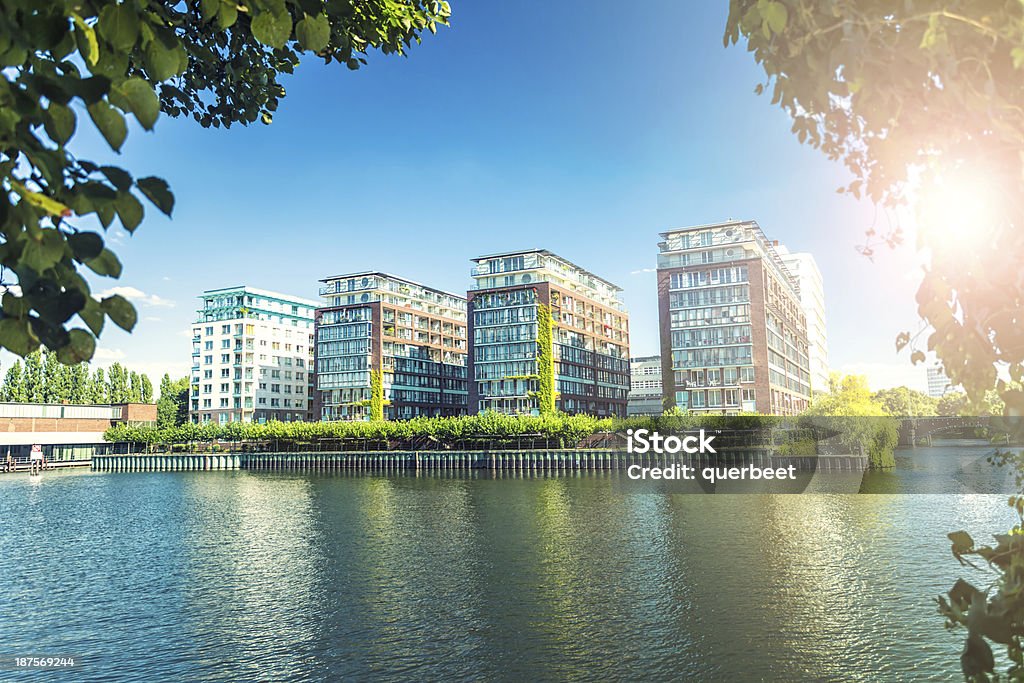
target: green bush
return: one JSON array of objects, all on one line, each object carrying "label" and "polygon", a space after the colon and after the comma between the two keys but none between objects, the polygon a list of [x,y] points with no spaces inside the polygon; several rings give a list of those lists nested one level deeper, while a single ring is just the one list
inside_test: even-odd
[{"label": "green bush", "polygon": [[522,442],[541,442],[548,446],[572,448],[594,434],[624,433],[628,429],[643,429],[669,433],[698,428],[748,430],[770,428],[779,424],[778,419],[765,416],[706,416],[680,415],[615,419],[557,413],[534,416],[520,416],[489,412],[478,415],[434,418],[423,417],[401,421],[269,422],[264,424],[247,422],[187,424],[160,428],[125,425],[112,426],[104,435],[107,441],[140,445],[149,450],[156,448],[193,450],[217,442],[230,442],[237,445],[260,443],[277,448],[291,449],[299,446],[315,448],[325,442],[333,449],[340,442],[375,448],[393,448],[395,444],[418,448],[442,448],[461,447],[486,448]]}]

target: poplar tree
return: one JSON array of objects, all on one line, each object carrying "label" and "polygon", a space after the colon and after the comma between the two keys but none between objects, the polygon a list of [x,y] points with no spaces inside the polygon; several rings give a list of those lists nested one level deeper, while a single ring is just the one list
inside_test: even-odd
[{"label": "poplar tree", "polygon": [[41,353],[37,351],[26,356],[23,375],[24,388],[25,392],[25,402],[40,403],[44,401],[42,364]]},{"label": "poplar tree", "polygon": [[21,360],[17,361],[7,370],[0,396],[4,402],[23,403],[27,401],[27,395],[25,387]]}]

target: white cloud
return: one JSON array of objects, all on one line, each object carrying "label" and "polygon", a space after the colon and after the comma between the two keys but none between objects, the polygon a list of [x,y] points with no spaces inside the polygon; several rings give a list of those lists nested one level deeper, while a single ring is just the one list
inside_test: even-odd
[{"label": "white cloud", "polygon": [[143,320],[150,322],[159,322],[162,320],[160,317],[154,316],[146,316]]},{"label": "white cloud", "polygon": [[642,269],[631,271],[630,275],[635,275],[649,273],[653,273],[657,271],[657,268],[642,268]]},{"label": "white cloud", "polygon": [[96,349],[93,357],[92,362],[99,365],[105,365],[125,359],[127,354],[121,349],[112,349],[100,347]]},{"label": "white cloud", "polygon": [[154,294],[148,294],[134,287],[126,286],[118,286],[103,291],[97,294],[98,297],[102,298],[117,294],[131,301],[139,302],[142,305],[148,307],[164,307],[168,308],[176,305],[174,301],[166,299]]}]

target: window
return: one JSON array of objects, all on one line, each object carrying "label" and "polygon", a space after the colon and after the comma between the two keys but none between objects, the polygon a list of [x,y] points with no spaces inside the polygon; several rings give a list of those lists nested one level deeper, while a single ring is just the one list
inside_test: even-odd
[{"label": "window", "polygon": [[211,355],[207,355],[205,356],[204,357],[204,364],[212,364],[213,362],[213,356]]},{"label": "window", "polygon": [[221,354],[221,362],[224,363],[229,363],[231,358],[230,354]]},{"label": "window", "polygon": [[755,369],[752,367],[741,367],[740,370],[740,381],[746,383],[755,381]]},{"label": "window", "polygon": [[208,351],[213,349],[213,340],[204,342],[204,350]]},{"label": "window", "polygon": [[205,334],[209,336],[213,335],[214,334],[214,330],[213,326],[207,326],[205,329]]},{"label": "window", "polygon": [[226,324],[221,326],[221,333],[224,334],[230,334],[231,330],[231,326],[230,324]]}]

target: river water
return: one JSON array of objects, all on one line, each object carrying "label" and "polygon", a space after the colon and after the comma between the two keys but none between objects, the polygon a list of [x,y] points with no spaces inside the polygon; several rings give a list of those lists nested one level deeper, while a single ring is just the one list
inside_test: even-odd
[{"label": "river water", "polygon": [[[77,655],[74,672],[0,671],[0,680],[173,681],[279,680],[283,681],[489,679],[520,680],[957,680],[963,632],[946,632],[934,602],[960,576],[982,580],[951,557],[946,532],[964,528],[982,540],[1013,525],[1005,494],[961,492],[978,489],[933,463],[960,463],[958,473],[977,467],[986,447],[950,444],[899,454],[899,470],[864,481],[865,490],[893,491],[885,494],[713,495],[627,494],[606,475],[492,477],[305,475],[235,472],[107,474],[76,472],[0,476],[0,658],[23,654]],[[948,482],[943,495],[908,494],[922,478]],[[1001,473],[984,481],[1000,491]]]}]

